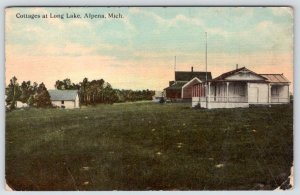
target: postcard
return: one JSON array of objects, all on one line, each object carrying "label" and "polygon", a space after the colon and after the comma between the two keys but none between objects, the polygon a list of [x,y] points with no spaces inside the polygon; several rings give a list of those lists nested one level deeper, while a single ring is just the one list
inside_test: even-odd
[{"label": "postcard", "polygon": [[139,191],[266,190],[292,190],[293,184],[293,9],[289,7],[6,7],[5,12],[5,67],[6,71],[5,98],[6,113],[5,144],[5,176],[7,189],[18,191]]}]

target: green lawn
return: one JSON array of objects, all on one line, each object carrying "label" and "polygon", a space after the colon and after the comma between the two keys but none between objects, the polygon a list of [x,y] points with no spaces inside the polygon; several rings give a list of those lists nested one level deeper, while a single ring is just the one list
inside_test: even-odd
[{"label": "green lawn", "polygon": [[260,188],[265,189],[274,189],[288,177],[293,159],[293,105],[275,106],[271,108],[223,109],[209,110],[191,109],[189,104],[168,104],[138,103],[129,104],[102,105],[72,110],[50,109],[40,109],[18,110],[6,113],[6,176],[7,182],[14,190],[226,190],[243,190]]}]

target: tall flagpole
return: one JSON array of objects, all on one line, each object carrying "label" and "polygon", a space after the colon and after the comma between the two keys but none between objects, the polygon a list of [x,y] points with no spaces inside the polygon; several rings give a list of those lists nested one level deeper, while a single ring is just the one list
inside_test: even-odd
[{"label": "tall flagpole", "polygon": [[176,72],[176,55],[174,58],[174,75]]},{"label": "tall flagpole", "polygon": [[206,72],[206,82],[207,80],[207,32],[205,32],[206,40],[206,47],[205,60],[206,70],[205,68]]}]

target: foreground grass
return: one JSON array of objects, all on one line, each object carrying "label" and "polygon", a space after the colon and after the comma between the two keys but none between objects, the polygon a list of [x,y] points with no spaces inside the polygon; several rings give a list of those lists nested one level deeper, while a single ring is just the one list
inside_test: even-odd
[{"label": "foreground grass", "polygon": [[257,185],[264,189],[273,189],[282,183],[290,173],[290,169],[293,159],[293,115],[292,106],[279,106],[268,108],[200,110],[190,109],[186,104],[161,104],[144,103],[134,104],[103,105],[74,110],[45,109],[17,110],[6,114],[6,181],[14,190],[225,190],[234,190],[257,189]]}]

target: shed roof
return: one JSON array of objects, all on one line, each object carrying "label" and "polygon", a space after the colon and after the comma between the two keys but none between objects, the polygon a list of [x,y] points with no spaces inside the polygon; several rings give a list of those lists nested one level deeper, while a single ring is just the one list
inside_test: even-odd
[{"label": "shed roof", "polygon": [[78,90],[48,90],[50,97],[51,100],[54,101],[71,100],[75,100],[78,93]]},{"label": "shed roof", "polygon": [[169,90],[181,90],[182,87],[187,83],[189,82],[186,81],[176,81],[175,83],[170,86],[164,89]]},{"label": "shed roof", "polygon": [[[194,72],[188,71],[176,71],[175,74],[175,81],[189,81],[196,77],[200,79],[201,81],[205,81],[206,79],[206,72],[196,72],[192,71]],[[212,78],[211,72],[207,72],[207,80],[211,80]]]},{"label": "shed roof", "polygon": [[273,83],[289,83],[288,79],[282,74],[259,74],[262,76],[268,79],[267,80],[267,81]]}]

